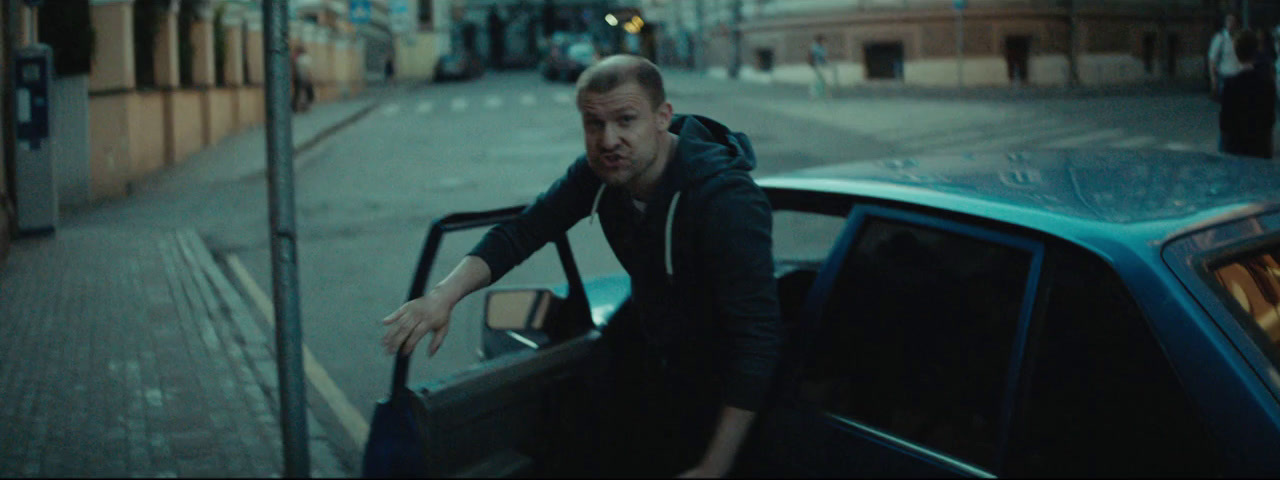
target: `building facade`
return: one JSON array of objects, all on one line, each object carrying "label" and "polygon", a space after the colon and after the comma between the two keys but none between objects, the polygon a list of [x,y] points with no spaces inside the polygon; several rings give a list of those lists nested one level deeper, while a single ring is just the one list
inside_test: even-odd
[{"label": "building facade", "polygon": [[643,0],[645,17],[660,24],[661,60],[668,64],[704,68],[711,75],[768,83],[809,83],[814,75],[807,56],[816,35],[823,35],[837,84],[897,83],[928,86],[1094,85],[1196,80],[1204,76],[1206,48],[1228,2],[1197,0],[871,0]]},{"label": "building facade", "polygon": [[[261,4],[245,0],[65,0],[33,10],[16,6],[18,28],[24,32],[33,29],[36,41],[55,44],[55,70],[58,58],[83,54],[86,58],[84,70],[54,72],[50,145],[59,206],[76,207],[102,199],[126,195],[134,182],[151,173],[175,165],[222,138],[265,121],[265,77]],[[318,7],[326,21],[292,20],[289,27],[292,45],[305,45],[313,58],[317,101],[333,100],[363,90],[363,46],[344,17],[346,1],[331,1]],[[92,31],[92,42],[67,44],[55,38],[69,31]],[[83,19],[69,24],[43,21],[83,10]],[[30,42],[25,33],[15,37],[17,48]],[[54,25],[63,30],[41,30]]]}]

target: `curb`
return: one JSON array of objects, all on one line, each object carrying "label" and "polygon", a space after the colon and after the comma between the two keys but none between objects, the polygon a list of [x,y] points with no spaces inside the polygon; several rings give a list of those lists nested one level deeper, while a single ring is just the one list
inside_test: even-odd
[{"label": "curb", "polygon": [[0,271],[3,271],[7,260],[12,240],[10,225],[12,218],[10,211],[10,206],[7,194],[0,192]]},{"label": "curb", "polygon": [[415,88],[401,87],[389,87],[389,89],[369,96],[375,97],[368,106],[326,128],[311,138],[295,146],[295,155],[299,155],[310,150],[320,143],[342,130],[367,116],[385,103],[386,97],[415,90]]},{"label": "curb", "polygon": [[294,146],[295,155],[300,155],[305,153],[343,129],[362,119],[368,115],[374,110],[382,105],[383,101],[373,101],[368,105],[355,113],[345,118],[326,128],[309,139]]},{"label": "curb", "polygon": [[[278,374],[274,360],[275,347],[239,292],[218,266],[206,244],[193,229],[181,229],[176,234],[182,255],[207,282],[210,295],[216,298],[228,322],[232,342],[226,342],[228,353],[237,368],[254,379],[261,388],[263,397],[271,404],[267,405],[279,420]],[[319,421],[313,402],[309,400],[306,413],[308,421],[311,476],[323,478],[342,478],[352,476],[354,454],[343,455],[329,428]],[[314,399],[314,395],[308,392],[308,399]]]},{"label": "curb", "polygon": [[[312,156],[306,155],[321,143],[367,116],[383,104],[382,100],[375,100],[363,108],[322,130],[310,138],[299,143],[295,143],[293,151],[294,168],[295,172],[310,163]],[[241,176],[231,181],[240,182],[264,179],[267,175],[267,168],[263,170]]]}]

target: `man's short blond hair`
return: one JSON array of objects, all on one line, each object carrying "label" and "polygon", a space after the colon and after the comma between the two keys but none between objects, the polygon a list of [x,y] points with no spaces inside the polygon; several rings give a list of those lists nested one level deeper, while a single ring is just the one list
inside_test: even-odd
[{"label": "man's short blond hair", "polygon": [[605,93],[630,82],[635,82],[646,94],[653,108],[656,109],[667,101],[662,76],[657,66],[645,58],[635,55],[621,54],[607,57],[585,70],[580,76],[577,82],[577,94],[580,101],[583,92]]}]

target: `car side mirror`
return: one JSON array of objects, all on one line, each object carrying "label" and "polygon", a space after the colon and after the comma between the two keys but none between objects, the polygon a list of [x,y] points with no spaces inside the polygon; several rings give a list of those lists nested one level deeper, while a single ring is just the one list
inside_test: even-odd
[{"label": "car side mirror", "polygon": [[529,288],[525,289],[493,290],[487,292],[484,316],[486,324],[489,328],[496,330],[541,330],[547,317],[562,300],[549,289],[543,288]]}]

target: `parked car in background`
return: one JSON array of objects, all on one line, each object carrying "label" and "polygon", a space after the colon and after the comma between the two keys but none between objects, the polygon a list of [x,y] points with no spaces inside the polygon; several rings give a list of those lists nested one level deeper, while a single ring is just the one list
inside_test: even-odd
[{"label": "parked car in background", "polygon": [[449,53],[441,56],[437,62],[434,71],[434,82],[462,81],[476,79],[483,75],[485,68],[483,60],[477,55],[472,52],[463,52],[459,53]]},{"label": "parked car in background", "polygon": [[545,60],[539,65],[539,69],[544,78],[551,81],[575,82],[580,74],[599,59],[599,55],[589,36],[569,34],[559,32],[553,35]]},{"label": "parked car in background", "polygon": [[[776,272],[787,340],[776,390],[739,455],[734,475],[782,477],[919,476],[1280,476],[1280,166],[1272,162],[1196,153],[1116,150],[908,158],[819,167],[758,180],[773,206]],[[624,273],[582,280],[565,236],[552,245],[568,282],[550,287],[498,286],[486,292],[484,361],[459,375],[402,389],[414,402],[425,476],[462,474],[555,476],[576,474],[605,436],[580,414],[593,406],[583,380],[599,363],[600,327],[627,304]],[[423,287],[441,237],[447,233],[485,227],[518,215],[519,208],[453,215],[434,224],[414,285]],[[375,429],[369,440],[390,441]]]}]

